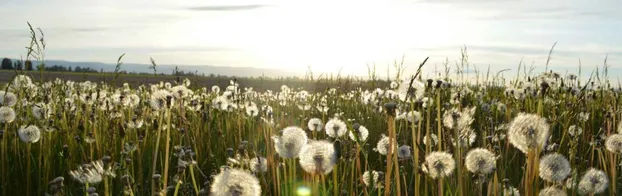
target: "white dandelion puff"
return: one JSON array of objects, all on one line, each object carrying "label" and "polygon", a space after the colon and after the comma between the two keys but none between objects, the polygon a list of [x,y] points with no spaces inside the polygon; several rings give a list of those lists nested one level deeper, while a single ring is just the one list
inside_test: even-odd
[{"label": "white dandelion puff", "polygon": [[310,131],[321,131],[324,125],[321,119],[317,118],[314,118],[310,119],[307,126]]},{"label": "white dandelion puff", "polygon": [[258,180],[255,176],[248,172],[243,170],[237,169],[223,169],[220,173],[214,176],[214,180],[210,188],[211,195],[216,196],[261,196],[261,187]]},{"label": "white dandelion puff", "polygon": [[571,125],[568,129],[568,131],[569,135],[575,137],[573,136],[578,136],[582,134],[583,133],[583,129],[582,128],[575,125]]},{"label": "white dandelion puff", "polygon": [[452,155],[446,152],[433,152],[425,157],[425,161],[424,165],[429,176],[434,179],[441,178],[452,175],[453,171],[456,167],[454,157],[453,159]]},{"label": "white dandelion puff", "polygon": [[337,161],[337,157],[335,149],[332,143],[325,141],[315,141],[311,140],[308,144],[303,146],[300,152],[299,157],[299,161],[302,168],[307,172],[313,174],[327,174],[331,172],[333,168]]},{"label": "white dandelion puff", "polygon": [[12,92],[0,91],[0,104],[4,105],[2,106],[7,106],[11,107],[15,105],[17,105],[16,104],[18,100],[17,96],[13,93]]},{"label": "white dandelion puff", "polygon": [[255,157],[250,160],[250,168],[252,172],[259,173],[263,173],[267,171],[267,162],[266,158],[262,157]]},{"label": "white dandelion puff", "polygon": [[539,168],[539,176],[543,179],[550,182],[560,182],[564,180],[569,175],[571,171],[571,167],[569,161],[562,155],[558,153],[552,153],[544,156],[540,159]]},{"label": "white dandelion puff", "polygon": [[397,152],[398,154],[398,158],[401,160],[410,158],[412,156],[411,153],[411,147],[407,145],[403,145],[399,147]]},{"label": "white dandelion puff", "polygon": [[367,128],[361,125],[358,125],[358,127],[354,127],[354,130],[351,130],[349,133],[349,138],[353,141],[357,141],[357,137],[358,137],[358,141],[366,141],[367,137],[368,139],[369,132]]},{"label": "white dandelion puff", "polygon": [[377,188],[383,186],[384,177],[384,173],[381,171],[365,171],[362,176],[363,182],[366,186],[372,186]]},{"label": "white dandelion puff", "polygon": [[[373,150],[383,155],[387,155],[390,149],[396,149],[397,143],[395,139],[390,138],[383,134],[377,144],[375,149]],[[390,145],[392,139],[392,146],[390,146]]]},{"label": "white dandelion puff", "polygon": [[609,181],[607,175],[602,171],[594,168],[590,168],[582,177],[579,182],[577,188],[578,188],[578,192],[582,195],[594,194],[598,194],[602,193],[607,189]]},{"label": "white dandelion puff", "polygon": [[83,184],[96,184],[102,181],[104,177],[108,176],[113,178],[117,175],[113,171],[111,166],[104,168],[104,164],[102,160],[98,160],[90,163],[79,166],[77,170],[73,170],[68,173],[77,181]]},{"label": "white dandelion puff", "polygon": [[519,190],[514,187],[510,186],[503,188],[503,196],[520,196]]},{"label": "white dandelion puff", "polygon": [[346,133],[347,129],[347,127],[345,123],[339,119],[333,118],[327,122],[325,126],[325,130],[328,136],[334,138],[340,137],[342,136]]},{"label": "white dandelion puff", "polygon": [[540,191],[539,196],[567,196],[567,193],[564,191],[556,187],[553,186],[545,188]]},{"label": "white dandelion puff", "polygon": [[40,137],[40,130],[37,126],[33,125],[22,125],[18,130],[18,134],[20,139],[24,142],[29,143],[35,143],[39,141]]},{"label": "white dandelion puff", "polygon": [[280,157],[285,158],[293,158],[297,157],[301,150],[303,146],[307,144],[308,139],[306,133],[300,128],[295,126],[291,126],[282,130],[282,136],[273,136],[272,138],[274,142],[276,151]]},{"label": "white dandelion puff", "polygon": [[479,174],[488,175],[496,170],[496,159],[495,154],[486,149],[482,148],[477,148],[469,151],[466,156],[465,161],[465,165],[468,171]]},{"label": "white dandelion puff", "polygon": [[519,113],[518,116],[513,119],[509,126],[508,131],[508,135],[510,143],[522,152],[527,154],[530,148],[542,148],[544,147],[549,136],[549,125],[544,118],[534,114]]},{"label": "white dandelion puff", "polygon": [[36,104],[35,104],[32,106],[31,111],[33,115],[35,118],[40,120],[44,119],[48,119],[51,115],[52,111],[50,106],[47,104],[41,102]]},{"label": "white dandelion puff", "polygon": [[607,150],[614,153],[618,153],[618,154],[622,153],[622,134],[613,134],[608,137],[607,138],[605,142],[605,146]]},{"label": "white dandelion puff", "polygon": [[16,117],[16,115],[15,111],[11,108],[6,106],[2,106],[1,108],[0,106],[0,122],[5,123],[10,123],[14,121]]}]

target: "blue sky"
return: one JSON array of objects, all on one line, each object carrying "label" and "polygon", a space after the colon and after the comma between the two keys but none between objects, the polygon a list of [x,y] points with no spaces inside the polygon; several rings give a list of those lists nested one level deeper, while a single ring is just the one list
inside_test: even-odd
[{"label": "blue sky", "polygon": [[459,59],[461,47],[467,45],[470,63],[484,71],[490,65],[492,71],[509,68],[514,72],[520,60],[536,67],[536,71],[543,70],[549,48],[558,41],[550,67],[561,72],[576,72],[580,58],[585,72],[602,64],[606,53],[613,75],[622,75],[622,13],[617,10],[622,7],[622,0],[551,0],[547,1],[525,0],[393,0],[372,1],[364,0],[317,1],[279,0],[212,0],[208,1],[122,0],[93,1],[77,0],[0,0],[0,41],[0,56],[18,57],[26,52],[24,48],[29,42],[26,21],[44,30],[48,44],[47,58],[56,60],[114,62],[120,54],[127,53],[124,61],[128,63],[149,63],[149,56],[161,64],[205,65],[278,68],[304,73],[309,65],[316,72],[336,72],[340,70],[343,74],[366,75],[366,65],[375,63],[380,73],[386,75],[386,66],[403,56],[410,72],[414,72],[415,66],[427,56],[431,57],[425,73],[432,74],[435,65],[441,65],[447,58],[452,63]]}]

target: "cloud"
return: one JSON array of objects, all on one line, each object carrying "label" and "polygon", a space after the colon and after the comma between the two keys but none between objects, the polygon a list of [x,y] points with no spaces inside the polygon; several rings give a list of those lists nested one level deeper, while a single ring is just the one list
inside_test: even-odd
[{"label": "cloud", "polygon": [[268,6],[266,5],[230,5],[226,6],[199,6],[187,8],[190,10],[195,11],[233,11],[252,10]]},{"label": "cloud", "polygon": [[96,32],[108,30],[108,28],[98,27],[93,27],[91,28],[74,28],[70,29],[70,31],[77,32]]}]

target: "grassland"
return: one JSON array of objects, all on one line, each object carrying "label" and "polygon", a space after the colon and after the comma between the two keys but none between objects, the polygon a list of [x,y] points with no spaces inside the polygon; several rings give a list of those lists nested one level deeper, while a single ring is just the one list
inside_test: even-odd
[{"label": "grassland", "polygon": [[121,75],[115,80],[113,75],[45,73],[43,81],[34,72],[16,76],[14,72],[0,72],[0,79],[8,81],[1,93],[0,121],[3,126],[0,143],[0,194],[5,195],[242,195],[461,195],[588,195],[592,194],[615,195],[621,191],[619,183],[620,155],[622,151],[620,89],[611,87],[605,80],[580,82],[574,75],[561,75],[551,72],[518,78],[505,86],[485,81],[475,85],[442,78],[398,77],[392,81],[363,83],[346,79],[318,81],[308,80],[293,84],[277,80],[212,80],[201,78],[152,77],[140,78]]}]

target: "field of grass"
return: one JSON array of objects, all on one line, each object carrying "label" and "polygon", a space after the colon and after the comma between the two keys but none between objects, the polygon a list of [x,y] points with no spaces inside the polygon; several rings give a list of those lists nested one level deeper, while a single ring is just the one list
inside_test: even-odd
[{"label": "field of grass", "polygon": [[548,72],[537,76],[520,78],[505,87],[488,83],[477,85],[433,79],[407,78],[373,88],[343,89],[335,82],[333,88],[309,92],[304,89],[281,86],[279,90],[258,92],[249,87],[254,85],[231,80],[224,88],[193,84],[190,79],[137,85],[112,85],[87,81],[81,82],[57,79],[41,83],[25,75],[17,75],[0,91],[0,121],[3,127],[0,137],[0,195],[289,195],[581,195],[615,195],[622,190],[618,184],[622,139],[620,121],[620,89],[603,82],[588,81],[581,84],[575,76]]}]

